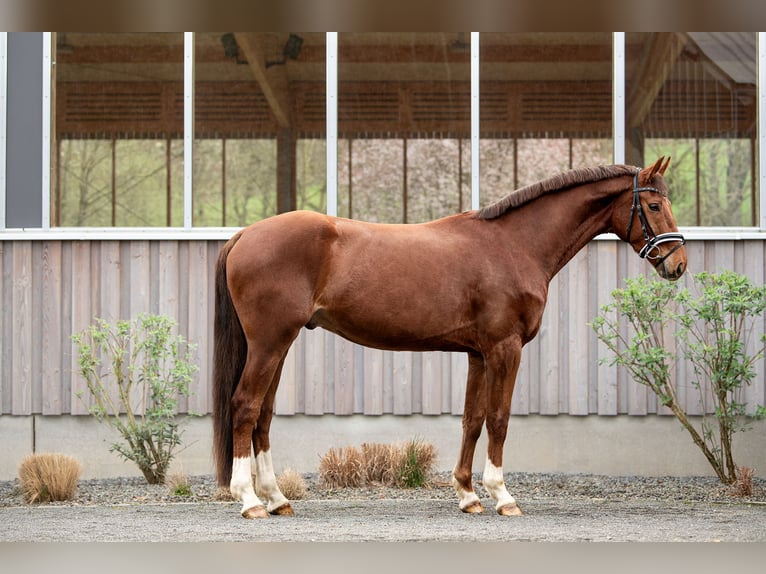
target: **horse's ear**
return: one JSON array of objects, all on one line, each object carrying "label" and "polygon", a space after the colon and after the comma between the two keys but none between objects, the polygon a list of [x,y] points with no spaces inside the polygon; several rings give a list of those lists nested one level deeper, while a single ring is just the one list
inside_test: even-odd
[{"label": "horse's ear", "polygon": [[658,173],[663,176],[664,176],[665,172],[668,167],[670,163],[671,158],[669,155],[660,169]]},{"label": "horse's ear", "polygon": [[664,156],[659,157],[655,163],[649,168],[649,172],[647,178],[649,180],[653,177],[658,173],[662,173],[662,164],[664,160]]}]

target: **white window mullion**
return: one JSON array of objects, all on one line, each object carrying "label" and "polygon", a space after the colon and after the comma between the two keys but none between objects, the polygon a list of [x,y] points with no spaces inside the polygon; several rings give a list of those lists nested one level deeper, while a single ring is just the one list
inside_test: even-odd
[{"label": "white window mullion", "polygon": [[626,124],[625,111],[625,32],[613,32],[613,84],[612,88],[613,96],[613,158],[615,164],[625,164],[625,128]]},{"label": "white window mullion", "polygon": [[194,145],[194,32],[184,32],[184,39],[184,169],[184,208],[183,227],[191,230],[193,223],[193,163],[194,157],[193,153]]},{"label": "white window mullion", "polygon": [[471,62],[470,66],[471,80],[471,209],[478,210],[480,205],[480,100],[480,76],[479,72],[480,62],[479,54],[480,42],[480,32],[471,32],[471,45],[470,52]]},{"label": "white window mullion", "polygon": [[338,180],[337,176],[338,164],[338,113],[337,109],[338,101],[338,32],[326,32],[326,185],[327,189],[326,206],[326,211],[328,215],[336,216],[338,212],[337,206],[338,198]]}]

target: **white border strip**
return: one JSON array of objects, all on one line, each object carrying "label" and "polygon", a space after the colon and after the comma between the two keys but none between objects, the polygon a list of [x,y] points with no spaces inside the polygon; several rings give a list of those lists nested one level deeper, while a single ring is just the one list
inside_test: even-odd
[{"label": "white border strip", "polygon": [[194,32],[184,32],[184,139],[184,185],[183,202],[184,208],[183,225],[184,229],[191,229],[193,224],[193,199],[194,117]]},{"label": "white border strip", "polygon": [[42,191],[41,228],[50,230],[51,220],[51,135],[53,126],[51,124],[51,98],[52,50],[52,32],[43,32],[42,73]]},{"label": "white border strip", "polygon": [[7,129],[7,32],[0,32],[0,230],[6,229],[6,153]]},{"label": "white border strip", "polygon": [[625,131],[626,127],[625,102],[625,32],[613,32],[613,140],[614,164],[625,164]]},{"label": "white border strip", "polygon": [[338,69],[338,32],[326,32],[326,185],[327,189],[326,202],[326,214],[337,217],[338,189]]},{"label": "white border strip", "polygon": [[478,210],[480,206],[480,56],[480,32],[470,32],[471,44],[470,53],[471,61],[470,65],[471,81],[471,209]]},{"label": "white border strip", "polygon": [[758,102],[757,130],[758,136],[758,175],[759,184],[757,189],[759,196],[759,215],[760,229],[766,232],[766,32],[758,32],[758,73],[757,80]]}]

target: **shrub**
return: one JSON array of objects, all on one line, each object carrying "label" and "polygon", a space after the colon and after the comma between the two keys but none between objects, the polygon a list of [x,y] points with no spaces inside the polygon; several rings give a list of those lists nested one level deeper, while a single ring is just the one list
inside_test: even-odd
[{"label": "shrub", "polygon": [[[700,273],[692,277],[697,292],[663,281],[649,281],[643,277],[626,280],[626,287],[612,292],[613,303],[604,306],[592,325],[598,337],[614,355],[609,363],[625,366],[635,381],[650,387],[662,404],[670,409],[701,450],[721,481],[731,485],[737,478],[737,468],[733,460],[732,441],[734,433],[746,430],[754,419],[763,417],[766,413],[762,406],[756,405],[750,409],[741,399],[744,385],[750,385],[755,375],[754,364],[763,357],[766,346],[766,335],[754,336],[755,323],[762,315],[766,306],[766,287],[755,285],[742,275],[727,271],[718,274]],[[699,430],[695,427],[678,399],[677,384],[671,376],[670,365],[680,356],[689,361],[693,367],[694,376],[685,383],[697,390],[701,401],[702,419]],[[666,344],[665,337],[670,336],[675,327],[679,343],[675,352]]]},{"label": "shrub", "polygon": [[164,482],[167,470],[177,448],[181,443],[182,432],[176,418],[178,397],[188,395],[188,385],[196,368],[190,361],[191,348],[181,336],[173,335],[174,322],[167,317],[143,314],[131,321],[119,321],[113,325],[100,318],[88,329],[72,337],[77,347],[79,372],[85,379],[93,403],[88,410],[101,422],[105,422],[117,430],[125,442],[114,442],[110,449],[125,459],[135,462],[149,483],[160,484]]},{"label": "shrub", "polygon": [[21,461],[19,473],[20,490],[26,502],[31,503],[39,503],[70,500],[74,498],[81,469],[79,462],[75,459],[64,454],[48,453],[30,454]]}]

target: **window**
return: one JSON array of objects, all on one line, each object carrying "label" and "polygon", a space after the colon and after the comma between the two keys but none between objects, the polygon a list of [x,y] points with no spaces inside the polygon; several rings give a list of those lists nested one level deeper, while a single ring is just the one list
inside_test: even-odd
[{"label": "window", "polygon": [[626,35],[626,124],[628,162],[637,165],[649,164],[660,155],[672,156],[671,166],[666,175],[679,226],[757,226],[757,190],[755,182],[756,165],[757,33],[638,33]]},{"label": "window", "polygon": [[338,115],[339,149],[338,159],[339,214],[372,221],[409,223],[433,219],[468,209],[470,196],[469,163],[461,159],[467,148],[465,140],[470,135],[470,46],[467,33],[349,33],[339,35],[338,75],[339,79]]},{"label": "window", "polygon": [[167,33],[114,34],[58,32],[54,34],[53,48],[55,59],[55,127],[52,150],[55,181],[51,194],[51,225],[56,226],[163,226],[178,225],[182,214],[182,117],[183,35]]},{"label": "window", "polygon": [[557,172],[587,165],[612,163],[612,35],[608,33],[481,33],[480,40],[481,204],[486,205],[502,197],[513,189],[547,178]]},{"label": "window", "polygon": [[[53,74],[50,221],[53,227],[183,227],[185,207],[191,209],[193,227],[241,226],[292,209],[327,210],[326,131],[326,35],[322,33],[195,33],[192,65],[184,61],[184,33],[88,33],[52,33]],[[415,223],[467,210],[471,203],[471,60],[470,33],[342,33],[338,35],[338,214],[371,221]],[[706,33],[629,33],[625,35],[625,162],[643,167],[662,155],[673,157],[667,180],[680,226],[756,227],[759,221],[757,33]],[[480,204],[485,205],[520,187],[566,169],[613,162],[613,36],[609,33],[481,33],[479,53],[480,79]],[[194,125],[192,166],[184,166],[184,77],[194,73]],[[191,188],[185,189],[184,168],[193,173]]]}]

